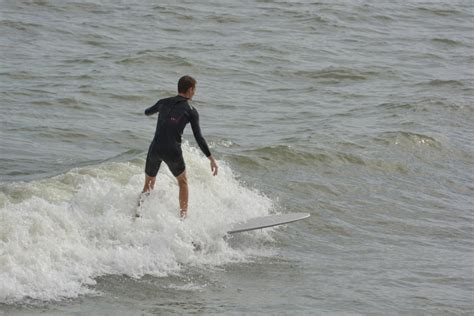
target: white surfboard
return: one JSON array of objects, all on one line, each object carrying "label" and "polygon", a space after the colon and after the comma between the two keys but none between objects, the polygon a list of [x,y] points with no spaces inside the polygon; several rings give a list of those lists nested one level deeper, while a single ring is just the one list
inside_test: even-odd
[{"label": "white surfboard", "polygon": [[231,234],[248,231],[286,224],[307,218],[311,215],[307,213],[289,213],[287,214],[271,215],[267,216],[252,218],[244,222],[235,224],[227,233]]}]

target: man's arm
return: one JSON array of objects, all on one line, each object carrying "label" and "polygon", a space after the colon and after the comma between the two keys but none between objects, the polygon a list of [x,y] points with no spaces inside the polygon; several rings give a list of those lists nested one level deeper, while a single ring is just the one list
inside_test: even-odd
[{"label": "man's arm", "polygon": [[163,103],[159,101],[162,101],[160,100],[156,102],[156,104],[146,109],[144,113],[148,116],[151,115],[152,115],[160,111],[161,107]]},{"label": "man's arm", "polygon": [[191,113],[191,117],[190,121],[193,133],[196,140],[200,148],[205,155],[207,157],[211,156],[211,153],[209,149],[208,145],[206,141],[202,135],[199,123],[199,115],[196,109],[193,108]]},{"label": "man's arm", "polygon": [[192,107],[191,117],[190,121],[193,133],[196,140],[199,146],[202,151],[210,161],[211,173],[212,171],[213,176],[216,176],[218,172],[218,166],[216,161],[210,152],[209,148],[207,144],[207,143],[202,135],[199,123],[199,115],[196,109]]}]

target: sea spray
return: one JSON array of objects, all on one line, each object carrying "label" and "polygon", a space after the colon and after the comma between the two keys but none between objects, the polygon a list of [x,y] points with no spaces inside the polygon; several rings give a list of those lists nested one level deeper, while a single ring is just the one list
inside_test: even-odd
[{"label": "sea spray", "polygon": [[[137,208],[137,199],[143,183],[143,160],[131,162],[112,162],[73,169],[62,175],[37,181],[1,184],[2,202],[0,210],[0,302],[11,303],[29,299],[45,301],[76,297],[80,295],[93,293],[97,277],[105,275],[124,275],[135,278],[149,275],[160,277],[179,273],[188,266],[218,266],[226,263],[245,260],[260,253],[258,241],[240,247],[231,247],[223,237],[232,224],[256,216],[264,216],[275,210],[273,201],[256,190],[247,188],[237,181],[230,167],[223,161],[219,162],[220,168],[218,177],[211,176],[208,160],[194,148],[184,145],[184,153],[187,164],[190,189],[189,217],[183,222],[178,217],[178,190],[175,179],[164,164],[159,172],[155,189],[138,209],[142,217],[134,220],[133,215]],[[195,251],[193,243],[202,244],[202,251]]]}]

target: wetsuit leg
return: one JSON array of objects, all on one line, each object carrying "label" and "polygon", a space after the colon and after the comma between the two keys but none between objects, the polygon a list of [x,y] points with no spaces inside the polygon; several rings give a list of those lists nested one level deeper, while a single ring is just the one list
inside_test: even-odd
[{"label": "wetsuit leg", "polygon": [[177,177],[185,171],[185,164],[182,152],[180,148],[169,152],[165,155],[163,155],[163,159],[168,166],[172,174],[176,177]]},{"label": "wetsuit leg", "polygon": [[148,176],[152,177],[156,177],[162,161],[161,157],[159,155],[154,141],[153,141],[150,146],[148,152],[146,161],[145,172]]}]

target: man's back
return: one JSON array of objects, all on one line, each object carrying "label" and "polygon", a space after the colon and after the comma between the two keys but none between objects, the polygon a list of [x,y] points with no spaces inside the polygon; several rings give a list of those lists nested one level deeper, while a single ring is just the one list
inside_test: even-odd
[{"label": "man's back", "polygon": [[162,99],[158,101],[155,105],[144,111],[147,116],[159,112],[154,140],[157,146],[163,149],[180,147],[182,140],[182,136],[184,129],[188,123],[191,123],[194,136],[199,146],[205,155],[209,157],[210,153],[208,146],[201,133],[199,122],[199,114],[195,108],[188,104],[188,99],[179,95],[178,96]]}]

